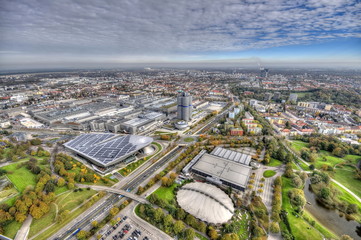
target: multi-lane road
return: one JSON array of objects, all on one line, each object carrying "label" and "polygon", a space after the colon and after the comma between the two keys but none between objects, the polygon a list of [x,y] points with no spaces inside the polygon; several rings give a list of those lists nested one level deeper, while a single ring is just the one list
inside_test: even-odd
[{"label": "multi-lane road", "polygon": [[[69,240],[74,238],[70,235],[78,229],[82,229],[91,224],[92,219],[96,219],[95,218],[109,209],[109,206],[112,206],[119,202],[121,199],[118,194],[112,194],[111,196],[107,197],[105,201],[98,204],[93,209],[81,216],[80,220],[76,219],[74,220],[56,234],[51,237],[50,239]],[[140,173],[131,179],[124,185],[120,189],[128,191],[132,191],[134,190],[150,176],[156,172],[160,167],[164,166],[167,162],[176,157],[183,151],[184,151],[184,147],[177,146],[173,149],[166,155],[148,168],[144,170]]]}]

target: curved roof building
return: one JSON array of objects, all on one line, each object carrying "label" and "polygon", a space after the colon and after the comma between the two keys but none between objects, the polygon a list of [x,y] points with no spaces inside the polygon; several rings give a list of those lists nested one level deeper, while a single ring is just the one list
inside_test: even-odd
[{"label": "curved roof building", "polygon": [[73,151],[83,157],[87,159],[96,165],[102,167],[108,167],[123,161],[143,148],[151,144],[154,138],[144,136],[130,135],[122,136],[115,134],[102,134],[83,134],[64,144],[65,147]]},{"label": "curved roof building", "polygon": [[203,221],[216,224],[224,223],[231,219],[234,213],[234,207],[232,201],[225,192],[213,185],[205,183],[195,182],[184,185],[178,192],[177,195],[177,199],[178,203],[185,211],[202,220]]}]

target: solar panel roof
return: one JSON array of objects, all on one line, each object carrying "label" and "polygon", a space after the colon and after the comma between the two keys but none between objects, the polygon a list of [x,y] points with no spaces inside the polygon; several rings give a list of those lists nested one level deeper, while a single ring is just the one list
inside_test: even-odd
[{"label": "solar panel roof", "polygon": [[131,135],[122,136],[115,134],[83,134],[68,142],[64,144],[64,146],[87,158],[95,163],[104,167],[115,164],[128,157],[139,150],[149,145],[154,139],[150,137]]}]

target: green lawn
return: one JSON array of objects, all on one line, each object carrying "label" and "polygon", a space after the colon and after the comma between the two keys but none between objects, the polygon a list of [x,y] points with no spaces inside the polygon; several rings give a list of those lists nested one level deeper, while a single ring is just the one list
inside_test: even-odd
[{"label": "green lawn", "polygon": [[178,186],[179,185],[175,183],[169,187],[160,187],[155,191],[152,193],[155,194],[161,199],[165,199],[163,200],[169,201],[173,199],[175,197],[173,192],[174,188]]},{"label": "green lawn", "polygon": [[276,159],[272,158],[271,159],[271,160],[269,164],[266,165],[269,166],[276,167],[282,165],[282,162]]},{"label": "green lawn", "polygon": [[194,138],[190,137],[186,137],[188,138],[184,138],[183,141],[186,142],[193,142],[194,140]]},{"label": "green lawn", "polygon": [[[292,232],[292,233],[295,237],[295,239],[310,240],[322,240],[323,238],[321,234],[316,230],[309,225],[305,220],[299,217],[296,217],[293,213],[293,209],[288,197],[288,191],[292,189],[293,188],[291,184],[291,179],[284,177],[282,177],[282,209],[286,210],[288,213],[288,218]],[[284,224],[281,224],[282,227],[284,227]]]},{"label": "green lawn", "polygon": [[267,178],[272,177],[276,174],[276,172],[272,170],[266,170],[265,172],[264,170],[263,177]]},{"label": "green lawn", "polygon": [[12,221],[12,222],[4,226],[4,235],[11,238],[14,238],[18,230],[21,228],[22,224],[15,221]]},{"label": "green lawn", "polygon": [[295,170],[300,170],[300,169],[296,164],[295,162],[292,162],[292,169]]},{"label": "green lawn", "polygon": [[59,211],[69,210],[70,211],[75,208],[79,206],[81,204],[87,199],[94,195],[96,192],[96,191],[91,189],[89,190],[83,189],[85,190],[76,192],[72,191],[68,193],[66,193],[58,197],[55,202],[58,206],[59,207]]},{"label": "green lawn", "polygon": [[354,174],[355,175],[353,171],[350,171],[350,169],[346,167],[345,167],[341,169],[336,168],[335,173],[331,172],[330,176],[348,188],[354,193],[358,196],[361,197],[361,181],[354,178]]},{"label": "green lawn", "polygon": [[302,141],[296,140],[292,141],[291,140],[291,144],[294,149],[299,152],[300,152],[301,149],[305,147],[307,148],[308,147],[308,143]]},{"label": "green lawn", "polygon": [[36,176],[29,170],[25,167],[24,166],[18,169],[17,168],[18,163],[14,163],[14,164],[9,165],[2,168],[11,173],[6,174],[10,180],[19,191],[22,192],[28,185],[35,186],[36,184]]}]

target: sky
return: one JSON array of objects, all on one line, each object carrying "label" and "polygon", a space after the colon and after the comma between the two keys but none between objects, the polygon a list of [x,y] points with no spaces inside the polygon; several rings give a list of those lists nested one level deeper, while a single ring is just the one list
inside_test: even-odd
[{"label": "sky", "polygon": [[231,0],[99,0],[0,0],[0,69],[21,69],[103,67],[115,67],[130,64],[205,64],[242,66],[249,64],[266,66],[294,64],[316,66],[345,66],[361,68],[361,0],[243,0],[239,1]]}]

